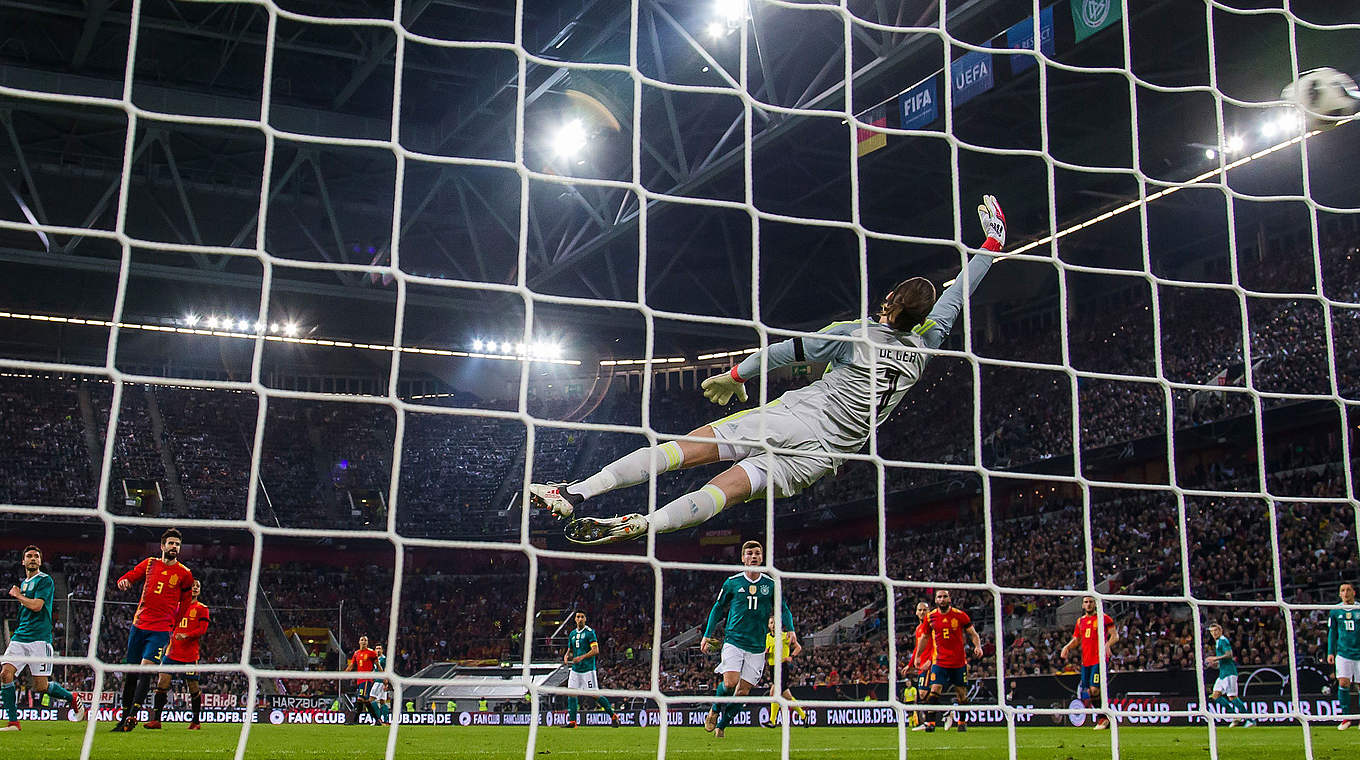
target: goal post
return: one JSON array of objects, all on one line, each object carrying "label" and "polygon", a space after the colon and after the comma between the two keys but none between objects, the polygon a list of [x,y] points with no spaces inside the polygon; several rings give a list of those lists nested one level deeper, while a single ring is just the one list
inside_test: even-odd
[{"label": "goal post", "polygon": [[[985,709],[1006,732],[1006,756],[1020,756],[1031,721],[1110,717],[1110,756],[1137,740],[1126,729],[1144,705],[1101,688],[1090,705],[1039,706],[1011,698],[1013,676],[1059,664],[1026,640],[1066,643],[1084,596],[1135,638],[1101,654],[1098,684],[1125,663],[1196,672],[1195,692],[1157,715],[1206,728],[1211,758],[1219,755],[1222,708],[1205,704],[1210,621],[1255,619],[1250,647],[1272,648],[1284,708],[1251,704],[1239,718],[1301,723],[1306,758],[1326,721],[1302,690],[1329,602],[1317,590],[1342,570],[1306,559],[1317,550],[1355,566],[1360,526],[1352,469],[1356,323],[1355,186],[1326,154],[1347,152],[1353,123],[1326,132],[1300,126],[1276,93],[1360,28],[1354,10],[1085,0],[1034,1],[1027,12],[987,0],[927,4],[756,0],[703,4],[582,2],[579,12],[486,5],[477,19],[442,3],[406,2],[370,15],[299,11],[290,2],[184,3],[179,21],[138,0],[127,16],[121,79],[14,66],[0,81],[0,118],[14,151],[16,209],[0,217],[7,262],[97,273],[108,289],[92,314],[78,297],[54,310],[17,296],[0,321],[34,331],[0,368],[65,390],[73,377],[108,385],[108,406],[85,397],[99,477],[88,502],[23,491],[0,511],[29,521],[97,519],[104,536],[83,649],[62,650],[58,664],[91,668],[96,697],[124,678],[161,669],[106,660],[119,546],[131,529],[235,530],[250,547],[236,659],[201,667],[248,680],[236,758],[245,757],[264,680],[357,683],[364,674],[279,668],[260,661],[274,540],[363,543],[392,575],[373,634],[396,649],[415,603],[439,592],[417,584],[425,567],[510,555],[505,581],[524,602],[516,665],[530,704],[526,758],[540,752],[553,719],[544,701],[571,693],[545,677],[536,618],[578,566],[647,583],[645,683],[599,693],[641,700],[646,715],[701,710],[714,696],[669,688],[661,644],[685,633],[671,617],[739,567],[653,536],[629,553],[596,552],[545,540],[540,515],[487,502],[526,494],[530,482],[604,465],[622,435],[655,446],[722,415],[692,403],[676,421],[659,407],[751,352],[840,318],[873,323],[883,291],[909,274],[964,283],[962,316],[895,418],[873,429],[865,451],[833,455],[845,472],[784,503],[769,494],[727,509],[730,532],[763,538],[777,597],[793,591],[864,603],[831,620],[794,597],[789,604],[825,634],[879,647],[868,667],[885,681],[854,707],[887,711],[899,758],[916,748],[911,719]],[[169,513],[157,480],[125,475],[119,442],[143,386],[241,399],[228,479],[218,482],[165,435],[155,448],[204,494],[218,487],[244,498]],[[964,596],[989,652],[974,659],[984,700],[966,707],[905,701],[917,603],[942,587]],[[164,62],[196,42],[226,36],[251,50],[250,65],[220,62],[235,94],[188,94]],[[154,321],[157,287],[245,292],[250,313]],[[965,263],[980,252],[973,207],[993,193],[1009,212],[1005,255],[975,295]],[[628,354],[565,356],[543,342],[565,313],[601,342],[635,320]],[[366,368],[362,381],[287,387],[277,374],[322,353]],[[538,400],[537,367],[568,367],[593,384],[562,411]],[[513,390],[510,404],[478,407],[438,384],[447,376],[485,373]],[[507,315],[512,325],[473,344],[428,314]],[[144,358],[214,349],[221,374],[187,377]],[[392,655],[385,666],[395,703],[448,679],[416,676]],[[63,168],[43,120],[62,121],[94,148]],[[607,384],[637,368],[637,416],[613,415]],[[336,332],[297,330],[292,297],[336,313]],[[634,489],[631,503],[654,512],[675,492],[673,473]],[[147,424],[166,428],[158,403],[211,429],[210,411],[152,398]],[[828,558],[803,540],[821,529],[858,549]],[[1209,542],[1249,587],[1246,599],[1227,593]],[[332,493],[292,492],[291,479],[326,468]],[[1177,645],[1157,653],[1153,621],[1176,633]],[[320,460],[352,450],[373,455],[355,467]],[[914,514],[911,492],[955,513]],[[828,714],[851,703],[821,697],[798,703]],[[661,719],[656,756],[681,729]],[[404,725],[393,722],[384,752],[394,758]],[[454,459],[481,469],[427,476]],[[92,756],[96,722],[87,723],[80,757]],[[760,457],[799,455],[763,439]],[[778,736],[783,758],[796,742],[788,721]],[[774,402],[778,388],[764,382],[752,401]],[[485,534],[441,529],[468,518]],[[130,511],[118,492],[155,501]],[[440,489],[478,496],[442,504]],[[229,6],[249,21],[222,27]]]}]

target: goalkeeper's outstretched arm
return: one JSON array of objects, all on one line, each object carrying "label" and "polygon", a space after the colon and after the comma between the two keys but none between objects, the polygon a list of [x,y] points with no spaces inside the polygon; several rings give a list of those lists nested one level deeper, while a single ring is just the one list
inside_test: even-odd
[{"label": "goalkeeper's outstretched arm", "polygon": [[[969,260],[965,269],[939,298],[923,325],[922,339],[929,348],[938,348],[949,335],[962,309],[964,301],[963,290],[966,283],[970,296],[982,281],[997,257],[980,253]],[[988,237],[981,247],[988,252],[999,253],[1004,245],[1006,228],[1004,214],[994,196],[987,195],[978,209],[979,218]]]}]

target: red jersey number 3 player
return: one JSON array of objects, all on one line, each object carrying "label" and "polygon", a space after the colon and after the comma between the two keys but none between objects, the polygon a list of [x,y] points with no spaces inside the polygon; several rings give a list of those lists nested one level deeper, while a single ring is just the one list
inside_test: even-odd
[{"label": "red jersey number 3 player", "polygon": [[[944,686],[953,686],[955,701],[958,705],[967,705],[967,696],[965,636],[969,638],[974,656],[982,657],[980,638],[968,614],[952,606],[952,599],[949,590],[939,589],[935,595],[936,608],[928,612],[924,622],[929,631],[934,653],[934,659],[931,669],[929,695],[926,700],[928,704],[940,704],[943,700]],[[961,711],[955,714],[958,731],[967,731]],[[928,720],[926,731],[934,730],[934,720]]]},{"label": "red jersey number 3 player", "polygon": [[[163,533],[160,544],[161,556],[144,559],[116,582],[121,591],[128,591],[134,582],[143,581],[143,587],[129,636],[124,664],[160,664],[172,631],[180,619],[180,611],[187,608],[194,580],[192,572],[178,560],[183,538],[178,530],[171,528]],[[147,695],[150,685],[150,674],[133,675],[127,674],[123,685],[122,716],[113,731],[130,731],[135,724],[137,712]]]}]

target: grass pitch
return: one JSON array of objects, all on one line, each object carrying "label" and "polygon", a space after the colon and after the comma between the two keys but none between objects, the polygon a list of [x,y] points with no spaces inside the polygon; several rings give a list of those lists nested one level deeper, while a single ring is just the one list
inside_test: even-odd
[{"label": "grass pitch", "polygon": [[[376,760],[384,757],[389,731],[372,726],[254,725],[248,739],[246,757],[255,760]],[[168,724],[160,732],[139,728],[131,734],[109,734],[112,724],[100,723],[95,734],[90,757],[102,760],[144,760],[148,758],[231,758],[240,736],[240,725],[205,724],[201,732],[188,732],[183,724]],[[529,729],[506,727],[414,726],[399,729],[394,756],[403,760],[523,760]],[[540,728],[534,754],[544,760],[656,759],[659,729],[585,727],[576,729]],[[804,728],[791,730],[791,757],[803,760],[897,758],[897,731],[883,728]],[[779,757],[781,730],[735,727],[720,741],[698,728],[685,727],[669,730],[666,757],[689,760],[712,760],[725,757]],[[1027,760],[1080,760],[1111,757],[1111,734],[1083,728],[1023,726],[1016,730],[1018,757]],[[1126,727],[1119,730],[1120,757],[1129,760],[1174,760],[1180,758],[1209,758],[1209,735],[1206,727]],[[1266,760],[1304,758],[1303,731],[1298,727],[1257,727],[1218,731],[1219,757],[1225,760]],[[21,732],[0,736],[0,750],[8,757],[72,760],[79,758],[84,734],[84,724],[27,722]],[[998,760],[1009,757],[1005,728],[972,728],[966,733],[908,733],[908,755],[933,756],[938,752],[970,760]],[[1360,758],[1360,730],[1339,733],[1331,724],[1312,728],[1314,758]]]}]

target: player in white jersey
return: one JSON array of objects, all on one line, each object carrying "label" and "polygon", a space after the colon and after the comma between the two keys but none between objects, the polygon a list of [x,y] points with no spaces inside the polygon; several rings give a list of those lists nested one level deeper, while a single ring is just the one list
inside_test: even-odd
[{"label": "player in white jersey", "polygon": [[[702,385],[706,399],[723,406],[734,397],[747,401],[744,381],[761,373],[762,363],[769,369],[807,361],[829,363],[824,377],[759,408],[742,411],[692,431],[689,436],[713,441],[674,441],[634,451],[578,483],[529,485],[530,502],[565,519],[582,501],[613,490],[646,482],[655,468],[656,473],[726,461],[736,462],[700,489],[680,497],[651,514],[601,519],[585,517],[571,521],[566,528],[567,539],[580,544],[608,543],[690,528],[710,519],[730,503],[739,503],[772,489],[776,497],[793,496],[840,466],[839,454],[859,453],[874,427],[886,420],[921,374],[930,354],[920,349],[940,347],[962,310],[965,285],[974,291],[1005,244],[1005,217],[995,197],[988,195],[977,209],[987,238],[982,247],[988,253],[972,256],[964,273],[937,300],[934,285],[922,277],[900,282],[883,300],[876,323],[837,322],[820,331],[819,336],[781,341],[748,357],[727,373],[708,378]],[[764,448],[752,441],[798,452],[764,455]]]}]

